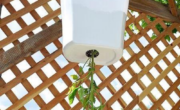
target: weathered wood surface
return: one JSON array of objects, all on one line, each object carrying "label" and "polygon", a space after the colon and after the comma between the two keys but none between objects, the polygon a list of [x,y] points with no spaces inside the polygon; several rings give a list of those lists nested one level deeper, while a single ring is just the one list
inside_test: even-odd
[{"label": "weathered wood surface", "polygon": [[150,15],[162,18],[165,20],[169,21],[174,22],[180,23],[180,19],[177,17],[172,15],[169,8],[168,7],[161,4],[152,0],[130,0],[129,8],[136,11],[146,13]]},{"label": "weathered wood surface", "polygon": [[61,36],[62,32],[62,25],[60,20],[59,22],[58,22],[39,33],[33,36],[27,40],[22,43],[21,43],[17,45],[11,49],[7,51],[0,54],[0,73],[1,73],[7,69],[14,65],[18,62],[22,60],[26,57],[39,50],[56,39]]}]

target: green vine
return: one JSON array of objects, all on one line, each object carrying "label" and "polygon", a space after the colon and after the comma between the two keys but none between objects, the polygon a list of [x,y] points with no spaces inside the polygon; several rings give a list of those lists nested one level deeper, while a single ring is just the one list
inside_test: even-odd
[{"label": "green vine", "polygon": [[[155,0],[153,1],[159,2],[165,5],[168,5],[168,0]],[[176,5],[179,10],[180,8],[180,0],[175,0]]]},{"label": "green vine", "polygon": [[[83,78],[82,79],[77,75],[71,75],[72,79],[75,81],[69,89],[68,95],[69,103],[70,104],[72,104],[77,93],[79,95],[79,99],[82,104],[84,110],[86,109],[87,110],[103,110],[104,106],[104,103],[103,105],[102,100],[100,95],[98,91],[97,90],[99,89],[94,80],[94,79],[93,75],[95,71],[95,67],[94,56],[95,56],[97,52],[96,50],[92,50],[92,54],[85,63],[83,67],[80,67],[79,72],[81,74],[83,74],[83,69],[85,66],[86,64],[89,67],[87,75]],[[87,88],[83,87],[82,83],[86,80],[87,80],[90,79],[90,86]],[[97,95],[100,101],[100,105],[98,107],[94,107],[96,106],[94,105],[96,101],[95,95],[96,97]]]},{"label": "green vine", "polygon": [[[165,5],[168,5],[168,3],[169,5],[168,0],[155,0],[153,1],[159,2]],[[160,25],[156,25],[156,27],[160,33],[161,32],[164,30]],[[180,8],[180,0],[175,0],[176,5],[179,10]],[[169,35],[166,35],[164,38],[168,41],[170,42],[171,39]],[[168,26],[169,27],[172,23],[164,21],[167,27]],[[175,29],[172,30],[172,33],[176,33],[177,31],[176,27]],[[154,35],[153,38],[154,40]],[[152,16],[151,18],[153,18]],[[150,21],[151,21],[151,20],[150,19]],[[154,34],[154,33],[153,32],[153,34]],[[156,37],[157,37],[157,36],[156,35]]]},{"label": "green vine", "polygon": [[[164,30],[165,31],[161,25],[161,23],[160,25],[159,23],[155,25],[155,27],[161,34]],[[148,25],[144,19],[143,18],[140,22],[140,24],[143,29],[146,28],[147,24]],[[171,41],[171,37],[169,35],[165,35],[164,37],[169,43]],[[157,18],[153,17],[152,17],[148,15],[147,15],[147,17],[151,22],[155,20]],[[164,21],[165,25],[168,27],[172,25],[172,23],[170,22]],[[157,35],[154,33],[152,33],[151,38],[153,40],[157,38]],[[174,34],[178,31],[177,30],[175,27],[172,31],[173,35]],[[136,30],[137,30],[137,29],[130,25],[129,26],[131,30]]]},{"label": "green vine", "polygon": [[[155,26],[157,30],[158,30],[161,34],[164,30],[160,24],[159,23]],[[171,40],[171,39],[169,35],[165,35],[164,39],[165,38],[169,43]],[[170,22],[164,21],[165,25],[168,27],[173,24]],[[157,35],[153,33],[151,37],[152,41],[153,40],[158,37],[157,36]],[[154,21],[156,19],[154,18],[155,17],[147,16],[150,21]],[[173,34],[174,32],[174,35],[177,31],[177,30],[175,27],[172,31]]]}]

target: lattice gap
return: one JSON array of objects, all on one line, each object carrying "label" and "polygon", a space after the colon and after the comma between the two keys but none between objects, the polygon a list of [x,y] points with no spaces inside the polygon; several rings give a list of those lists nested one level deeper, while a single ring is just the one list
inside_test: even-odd
[{"label": "lattice gap", "polygon": [[[123,57],[113,65],[107,66],[97,66],[94,76],[100,89],[99,90],[103,98],[103,102],[107,102],[106,110],[112,110],[129,109],[138,110],[140,109],[145,110],[149,109],[153,110],[157,108],[160,110],[166,110],[175,109],[180,107],[180,79],[179,81],[180,73],[180,29],[179,24],[175,23],[168,27],[164,23],[164,19],[157,18],[152,22],[147,19],[146,14],[136,12],[132,13],[129,9],[126,25],[126,31]],[[77,97],[72,105],[68,105],[67,94],[68,88],[72,83],[71,74],[78,74],[79,66],[83,64],[72,63],[66,60],[62,53],[62,35],[60,37],[43,48],[25,58],[20,62],[3,72],[0,81],[0,109],[12,109],[16,108],[22,110],[40,110],[38,109],[47,110],[80,110],[82,107]],[[54,24],[61,19],[60,5],[58,4],[59,0],[13,0],[15,1],[8,0],[11,2],[2,7],[2,21],[0,24],[0,45],[3,41],[4,45],[0,46],[0,53],[7,51],[32,36],[42,31],[46,28]],[[163,27],[164,31],[160,34],[155,27],[158,23]],[[165,34],[171,36],[171,42],[166,41],[164,38]],[[146,28],[141,27],[141,20],[144,20],[147,24]],[[138,29],[135,32],[128,27],[132,25]],[[158,36],[154,41],[150,37],[154,33]],[[178,32],[173,35],[172,31],[175,27]],[[88,85],[90,81],[85,81],[84,86]],[[83,72],[87,73],[87,68],[85,68]],[[21,10],[25,10],[23,14]],[[8,40],[13,38],[16,40]],[[97,100],[97,106],[99,103]]]}]

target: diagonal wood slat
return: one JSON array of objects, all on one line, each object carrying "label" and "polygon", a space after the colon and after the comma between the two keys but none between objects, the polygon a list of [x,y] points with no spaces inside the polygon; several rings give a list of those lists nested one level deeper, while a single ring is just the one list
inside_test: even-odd
[{"label": "diagonal wood slat", "polygon": [[[69,65],[63,69],[61,70],[53,76],[46,81],[41,85],[35,89],[33,90],[28,94],[26,94],[28,95],[15,103],[10,107],[9,106],[8,110],[15,110],[20,108],[21,107],[30,100],[37,95],[46,88],[48,87],[55,81],[60,77],[61,77],[65,74],[67,74],[65,73],[69,71],[68,70],[72,68],[78,64],[72,63],[73,64]],[[62,74],[59,74],[60,73]]]},{"label": "diagonal wood slat", "polygon": [[41,6],[50,0],[38,0],[38,1],[29,6],[28,6],[24,9],[22,9],[15,13],[7,17],[2,19],[0,24],[0,28],[1,27],[10,22],[13,21],[13,20],[18,18],[29,12],[30,12],[35,9],[39,7],[40,6]]}]

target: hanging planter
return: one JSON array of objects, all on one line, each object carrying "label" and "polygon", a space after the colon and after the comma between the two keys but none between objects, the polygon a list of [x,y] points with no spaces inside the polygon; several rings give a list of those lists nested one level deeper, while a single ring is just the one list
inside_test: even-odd
[{"label": "hanging planter", "polygon": [[87,59],[87,55],[88,51],[96,49],[99,52],[98,57],[96,57],[95,61],[97,65],[109,65],[114,63],[120,59],[122,55],[123,50],[124,38],[124,32],[126,17],[129,1],[130,0],[61,0],[61,4],[63,29],[63,52],[65,56],[68,60],[73,62],[84,63]]},{"label": "hanging planter", "polygon": [[[68,96],[69,104],[72,104],[76,95],[79,94],[79,100],[82,105],[84,110],[103,110],[106,104],[102,102],[100,94],[98,91],[98,87],[94,79],[93,75],[95,71],[95,62],[99,65],[109,65],[115,63],[122,56],[124,40],[124,31],[127,11],[129,0],[61,0],[61,4],[63,29],[63,52],[66,58],[72,62],[85,63],[83,67],[80,67],[79,75],[82,75],[83,68],[86,64],[89,68],[87,73],[85,77],[81,78],[75,74],[71,76],[74,81],[72,85],[69,89]],[[90,84],[88,88],[82,86],[83,81],[90,79]],[[98,100],[100,101],[100,106],[95,106],[96,99],[95,96],[98,96]]]}]

